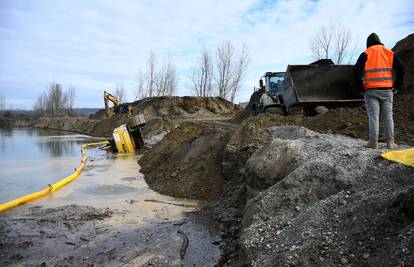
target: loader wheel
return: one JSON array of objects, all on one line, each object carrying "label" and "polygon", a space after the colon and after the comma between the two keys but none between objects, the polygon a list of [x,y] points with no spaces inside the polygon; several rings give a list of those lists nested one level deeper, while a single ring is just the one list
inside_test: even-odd
[{"label": "loader wheel", "polygon": [[145,124],[145,119],[143,115],[144,114],[140,114],[130,118],[127,122],[127,127],[132,130],[134,130],[138,128],[143,127]]}]

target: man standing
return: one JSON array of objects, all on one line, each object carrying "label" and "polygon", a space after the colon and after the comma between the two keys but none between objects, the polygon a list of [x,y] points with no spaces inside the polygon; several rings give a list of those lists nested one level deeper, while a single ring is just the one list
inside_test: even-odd
[{"label": "man standing", "polygon": [[404,73],[403,66],[399,58],[390,50],[384,47],[376,33],[371,33],[367,39],[367,50],[361,54],[358,59],[354,69],[354,73],[358,86],[363,89],[366,111],[367,111],[369,128],[369,136],[368,147],[376,149],[378,145],[379,119],[379,114],[381,114],[384,124],[385,137],[387,144],[387,148],[392,149],[397,147],[394,141],[393,104],[393,96],[400,88],[402,84]]}]

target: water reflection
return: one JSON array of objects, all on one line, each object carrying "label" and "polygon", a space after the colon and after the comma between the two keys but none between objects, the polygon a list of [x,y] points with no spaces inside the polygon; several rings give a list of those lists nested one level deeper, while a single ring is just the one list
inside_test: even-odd
[{"label": "water reflection", "polygon": [[0,127],[0,150],[3,154],[7,149],[7,146],[9,137],[11,137],[13,132],[13,128],[11,127]]},{"label": "water reflection", "polygon": [[81,148],[81,145],[85,143],[85,140],[62,140],[62,138],[58,138],[50,137],[48,138],[42,139],[38,142],[36,142],[36,145],[40,150],[41,151],[45,153],[49,153],[50,156],[55,157],[59,157],[63,155],[71,155],[78,151],[80,152]]},{"label": "water reflection", "polygon": [[[0,128],[0,179],[2,186],[0,189],[0,203],[22,195],[42,189],[46,185],[52,183],[72,173],[74,167],[78,166],[81,156],[81,144],[96,141],[91,137],[59,131],[43,129],[23,128]],[[94,151],[93,153],[100,157],[108,157],[104,151]]]}]

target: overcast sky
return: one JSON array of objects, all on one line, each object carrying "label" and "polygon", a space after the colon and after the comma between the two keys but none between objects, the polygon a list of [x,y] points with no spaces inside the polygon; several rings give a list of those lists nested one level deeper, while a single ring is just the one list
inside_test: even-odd
[{"label": "overcast sky", "polygon": [[116,84],[121,82],[129,93],[128,100],[133,100],[132,92],[138,69],[145,69],[148,54],[153,51],[160,59],[170,57],[175,61],[180,77],[178,95],[191,95],[188,84],[188,74],[203,46],[213,50],[219,44],[229,40],[236,46],[247,45],[251,62],[237,101],[247,101],[260,76],[267,71],[285,71],[287,64],[308,64],[312,59],[309,47],[309,38],[321,23],[341,23],[353,33],[356,39],[360,41],[361,53],[365,46],[365,39],[370,32],[377,32],[386,46],[393,47],[397,41],[414,32],[414,5],[412,0],[353,0],[343,1],[323,0],[319,1],[301,0],[290,1],[252,0],[215,0],[207,1],[185,0],[144,0],[128,1],[114,0],[86,1],[82,0],[60,1],[0,0],[0,94],[6,97],[8,107],[31,109],[37,96],[44,90],[50,81],[61,82],[65,88],[71,85],[77,89],[76,107],[103,107],[103,90],[113,91]]}]

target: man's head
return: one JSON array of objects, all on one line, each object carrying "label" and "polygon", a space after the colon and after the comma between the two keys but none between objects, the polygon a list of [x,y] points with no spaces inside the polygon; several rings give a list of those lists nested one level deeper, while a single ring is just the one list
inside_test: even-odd
[{"label": "man's head", "polygon": [[379,36],[375,33],[371,33],[368,37],[366,42],[367,48],[374,45],[379,45],[377,44],[383,45],[380,40]]}]

